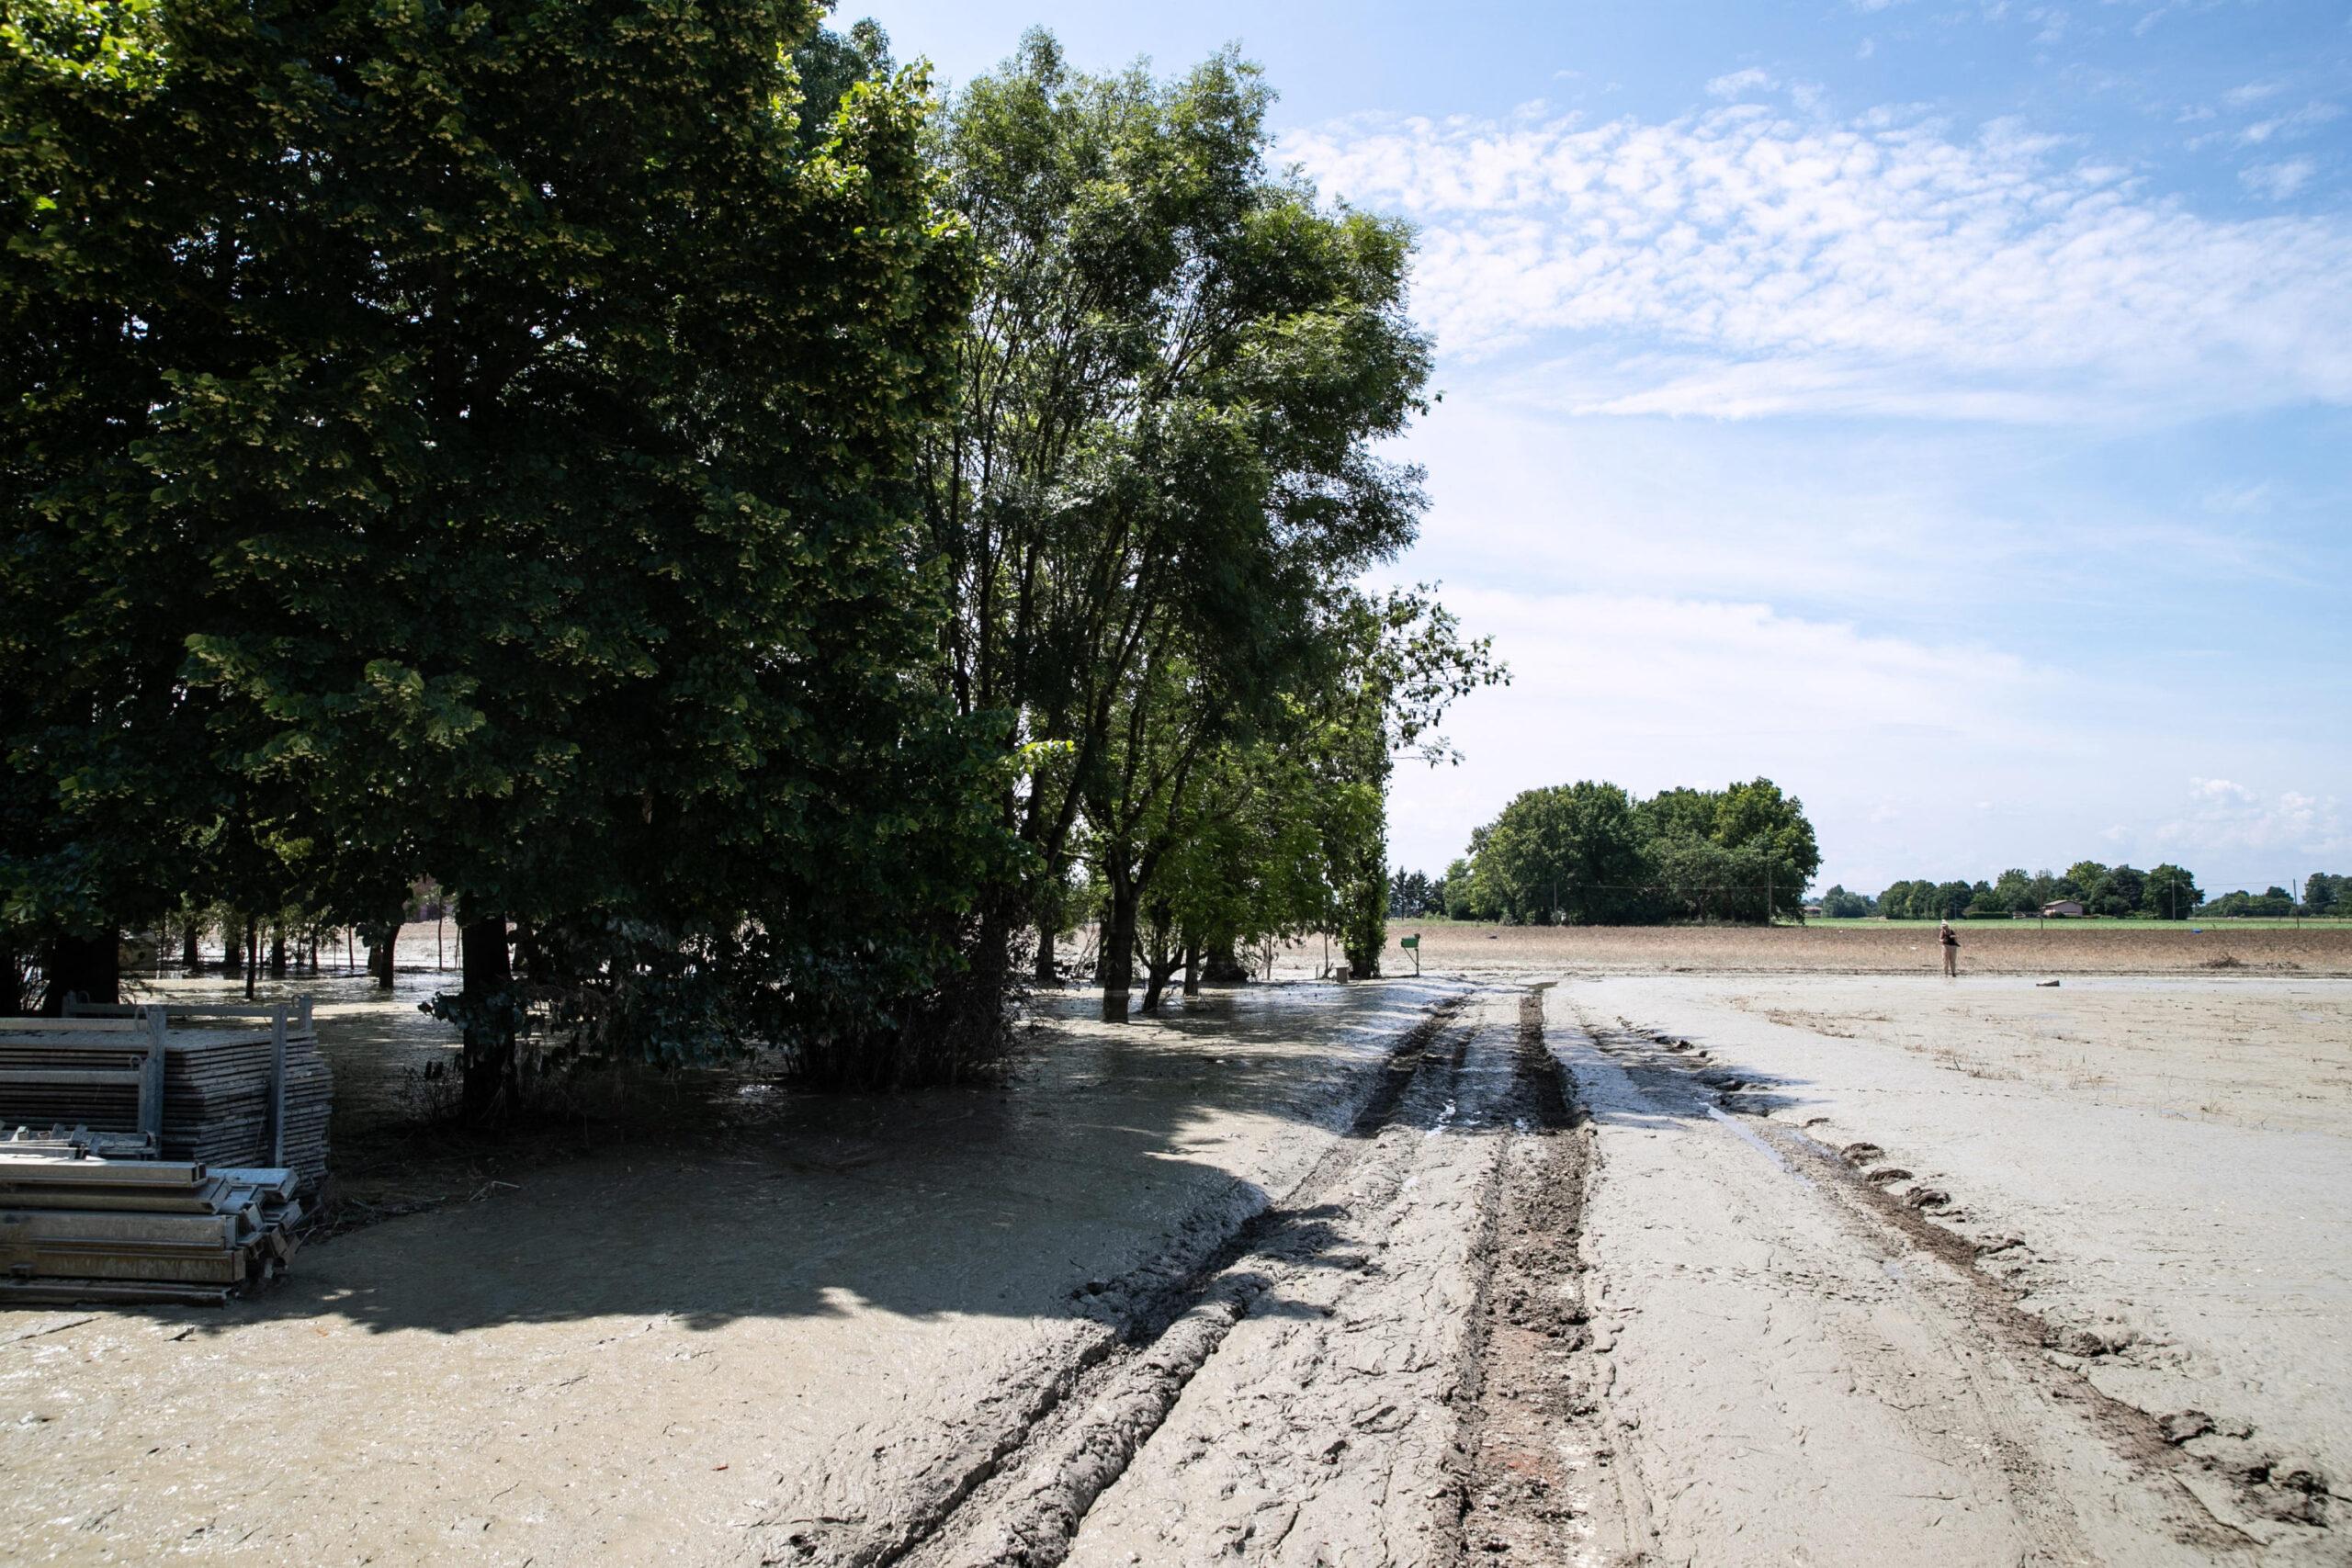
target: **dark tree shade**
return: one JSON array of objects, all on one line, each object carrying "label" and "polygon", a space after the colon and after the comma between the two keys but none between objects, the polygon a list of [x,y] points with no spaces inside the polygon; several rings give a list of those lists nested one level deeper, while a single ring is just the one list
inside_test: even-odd
[{"label": "dark tree shade", "polygon": [[592,977],[638,975],[652,952],[681,976],[757,971],[786,1027],[829,1051],[888,1030],[954,954],[953,915],[978,873],[982,754],[914,681],[935,620],[914,570],[912,443],[944,395],[944,346],[966,310],[970,250],[923,160],[922,84],[845,67],[804,114],[789,59],[820,16],[804,0],[326,7],[196,0],[121,12],[104,37],[74,0],[42,0],[0,88],[12,234],[0,272],[0,344],[13,388],[0,437],[20,541],[4,567],[0,679],[14,750],[2,827],[17,901],[47,921],[119,918],[140,886],[176,894],[155,850],[228,821],[324,846],[325,863],[430,874],[474,923],[514,919]]}]

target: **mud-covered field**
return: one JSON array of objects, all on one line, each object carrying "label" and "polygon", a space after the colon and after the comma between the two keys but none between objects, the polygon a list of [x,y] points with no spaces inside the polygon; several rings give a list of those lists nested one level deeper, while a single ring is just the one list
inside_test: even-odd
[{"label": "mud-covered field", "polygon": [[2106,964],[2035,968],[2036,931],[1964,928],[1971,969],[1946,982],[1917,930],[1552,933],[1426,927],[1424,980],[1210,990],[1159,1022],[1102,1025],[1086,995],[1045,998],[1006,1083],[893,1100],[799,1096],[743,1074],[678,1089],[663,1111],[476,1171],[370,1127],[405,1113],[447,1044],[413,1008],[435,977],[411,972],[390,1003],[335,981],[324,1027],[380,1197],[410,1149],[421,1209],[313,1244],[283,1290],[220,1312],[0,1312],[0,1538],[8,1562],[1037,1563],[2326,1563],[2350,1562],[2338,1493],[2352,1464],[2352,1010],[2344,933],[2271,931],[2218,952],[2186,931],[2065,931]]}]

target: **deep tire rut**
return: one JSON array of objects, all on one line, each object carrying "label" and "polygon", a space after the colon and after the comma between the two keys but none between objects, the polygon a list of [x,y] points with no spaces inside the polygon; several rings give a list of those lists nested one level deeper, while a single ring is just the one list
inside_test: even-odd
[{"label": "deep tire rut", "polygon": [[1593,1413],[1590,1400],[1579,1387],[1579,1360],[1589,1341],[1578,1250],[1591,1150],[1589,1131],[1546,1043],[1544,1019],[1545,984],[1532,987],[1520,1001],[1513,1072],[1514,1135],[1493,1172],[1478,1257],[1484,1268],[1458,1392],[1463,1418],[1442,1541],[1457,1562],[1562,1562],[1589,1536],[1563,1437],[1578,1429]]},{"label": "deep tire rut", "polygon": [[981,1459],[965,1485],[927,1520],[913,1522],[893,1548],[867,1559],[878,1567],[942,1568],[982,1563],[1048,1568],[1064,1561],[1090,1506],[1123,1475],[1173,1408],[1186,1387],[1266,1290],[1288,1254],[1310,1250],[1322,1202],[1371,1154],[1412,1088],[1430,1076],[1458,1073],[1476,1025],[1455,1028],[1471,992],[1440,1001],[1390,1054],[1369,1097],[1339,1139],[1281,1201],[1241,1224],[1224,1243],[1189,1267],[1166,1257],[1114,1283],[1087,1286],[1090,1312],[1120,1329],[1121,1337],[1066,1378],[1016,1443]]}]

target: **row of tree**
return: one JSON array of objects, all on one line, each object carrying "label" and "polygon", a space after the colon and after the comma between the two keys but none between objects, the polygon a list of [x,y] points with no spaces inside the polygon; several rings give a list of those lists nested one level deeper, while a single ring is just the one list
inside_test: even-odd
[{"label": "row of tree", "polygon": [[1416,913],[1442,911],[1453,919],[1525,924],[1651,924],[1670,921],[1762,922],[1802,910],[1804,890],[1819,866],[1818,844],[1801,801],[1760,778],[1717,790],[1678,787],[1643,800],[1613,784],[1591,782],[1526,791],[1512,799],[1494,821],[1474,829],[1467,855],[1452,863],[1442,879],[1391,883],[1391,908],[1417,894]]},{"label": "row of tree", "polygon": [[2261,894],[2236,890],[2211,899],[2198,910],[2199,915],[2220,917],[2292,917],[2352,918],[2352,874],[2312,874],[2306,880],[2300,901],[2287,887],[2271,884]]},{"label": "row of tree", "polygon": [[1938,919],[2004,918],[2018,914],[2036,914],[2054,901],[2080,901],[2087,915],[2184,919],[2202,911],[2205,899],[2191,872],[2167,862],[2145,872],[2129,865],[2084,861],[2061,873],[2010,868],[1992,881],[1897,881],[1873,898],[1833,886],[1820,899],[1824,915],[1836,919],[1874,915],[1889,919]]},{"label": "row of tree", "polygon": [[1405,313],[1408,235],[1269,165],[1265,85],[1229,53],[1176,80],[1074,73],[1046,35],[942,106],[870,25],[832,35],[811,0],[713,0],[686,14],[621,0],[465,9],[162,4],[107,15],[60,0],[19,11],[0,102],[8,243],[0,250],[0,480],[17,539],[0,565],[0,947],[33,987],[110,995],[119,937],[197,900],[289,928],[390,925],[421,877],[447,891],[463,928],[463,987],[435,1006],[464,1031],[467,1109],[496,1117],[521,1093],[526,1016],[576,1050],[676,1062],[770,1041],[827,1082],[949,1079],[999,1055],[1019,953],[1099,907],[1103,1015],[1125,1019],[1140,953],[1148,988],[1272,931],[1336,927],[1360,970],[1375,967],[1386,903],[1384,788],[1396,755],[1445,753],[1431,728],[1449,701],[1501,671],[1425,592],[1371,596],[1353,584],[1411,541],[1423,503],[1419,474],[1376,455],[1421,407],[1430,347]]},{"label": "row of tree", "polygon": [[[2313,874],[2306,879],[2300,913],[2312,916],[2352,917],[2352,874]],[[2284,890],[2274,887],[2269,891],[2276,893]]]}]

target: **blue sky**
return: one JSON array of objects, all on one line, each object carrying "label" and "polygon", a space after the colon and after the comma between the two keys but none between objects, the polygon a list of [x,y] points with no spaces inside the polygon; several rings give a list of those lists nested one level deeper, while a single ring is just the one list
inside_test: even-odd
[{"label": "blue sky", "polygon": [[903,58],[928,56],[948,85],[989,69],[1029,24],[1051,27],[1079,64],[1181,67],[1230,40],[1268,67],[1283,149],[1330,196],[1411,219],[1421,233],[1414,310],[1437,336],[1442,402],[1404,445],[1430,470],[1433,512],[1400,577],[1429,581],[1512,663],[1514,686],[1465,703],[1448,728],[1467,756],[1460,769],[1401,772],[1391,800],[1393,858],[1436,872],[1520,788],[1599,776],[1642,790],[1768,774],[1806,799],[1826,852],[1821,880],[1859,887],[2097,860],[2181,861],[2213,889],[2352,869],[2352,3],[1953,4],[1917,0],[1577,6],[1200,3],[1174,8],[964,1],[867,5]]}]

